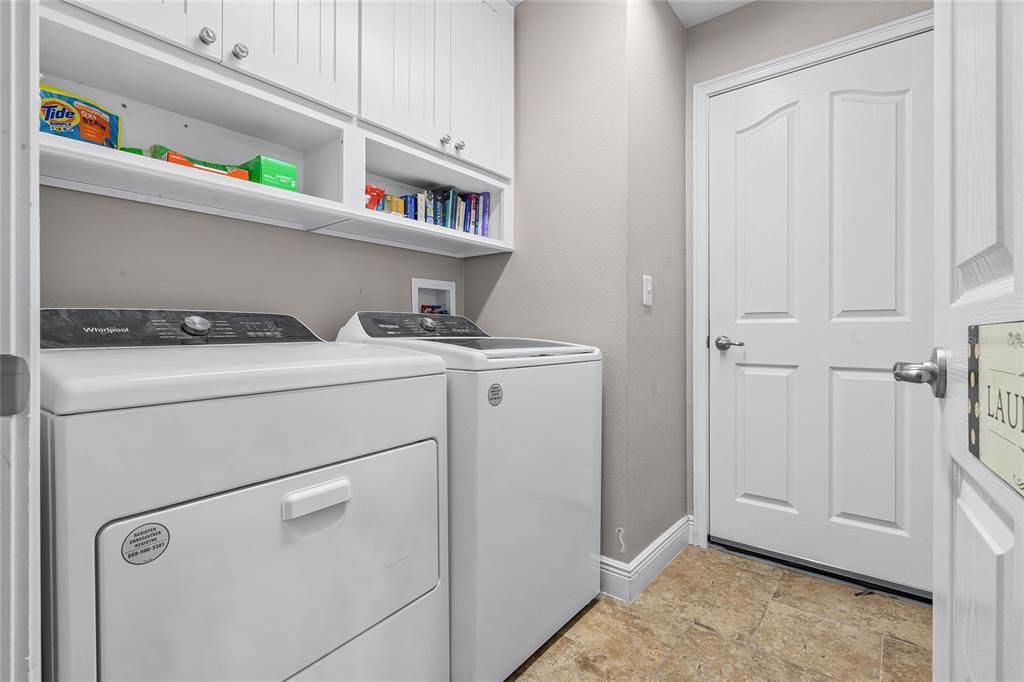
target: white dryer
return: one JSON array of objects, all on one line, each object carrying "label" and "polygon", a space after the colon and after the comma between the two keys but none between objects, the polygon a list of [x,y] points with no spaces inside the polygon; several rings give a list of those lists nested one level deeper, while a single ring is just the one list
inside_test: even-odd
[{"label": "white dryer", "polygon": [[600,351],[592,347],[545,340],[491,337],[465,317],[408,313],[361,312],[352,317],[338,335],[338,341],[357,341],[427,352],[444,359],[448,376],[451,588],[452,592],[452,676],[455,682],[504,679],[599,593],[602,363]]},{"label": "white dryer", "polygon": [[42,399],[44,414],[45,677],[50,680],[448,680],[447,487],[444,366],[436,357],[380,347],[323,342],[293,316],[187,310],[42,310]]}]

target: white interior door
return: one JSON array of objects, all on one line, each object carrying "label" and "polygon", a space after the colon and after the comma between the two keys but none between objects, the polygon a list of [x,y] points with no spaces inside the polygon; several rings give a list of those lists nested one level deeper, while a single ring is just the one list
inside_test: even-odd
[{"label": "white interior door", "polygon": [[40,678],[39,618],[39,429],[38,376],[38,158],[36,137],[38,133],[38,37],[37,2],[0,2],[0,680],[35,680]]},{"label": "white interior door", "polygon": [[[931,590],[931,460],[934,408],[926,391],[895,383],[890,372],[895,359],[926,357],[933,343],[932,182],[932,39],[930,31],[713,97],[709,102],[710,536],[727,541],[922,591]],[[746,345],[716,349],[719,334]]]},{"label": "white interior door", "polygon": [[[999,342],[1009,339],[1009,330],[981,325],[1024,321],[1024,105],[1024,4],[988,1],[945,3],[936,4],[936,230],[940,237],[936,254],[940,339],[951,355],[947,397],[942,403],[942,441],[936,458],[935,497],[934,679],[981,680],[1024,680],[1024,502],[1024,451],[1020,447],[1021,429],[1005,430],[1010,420],[1001,411],[1013,409],[1018,421],[1019,370],[995,380],[998,370],[1018,364],[1024,372],[1024,347]],[[999,458],[1005,480],[987,466]],[[998,405],[1000,390],[1008,398],[1005,406]]]}]

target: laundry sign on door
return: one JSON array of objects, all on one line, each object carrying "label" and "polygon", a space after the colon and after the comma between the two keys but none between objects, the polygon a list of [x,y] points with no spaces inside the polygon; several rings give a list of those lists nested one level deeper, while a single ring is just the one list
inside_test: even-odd
[{"label": "laundry sign on door", "polygon": [[969,451],[984,464],[1007,482],[1020,494],[1024,496],[1024,321],[970,326],[968,332],[968,378],[969,410],[968,429]]}]

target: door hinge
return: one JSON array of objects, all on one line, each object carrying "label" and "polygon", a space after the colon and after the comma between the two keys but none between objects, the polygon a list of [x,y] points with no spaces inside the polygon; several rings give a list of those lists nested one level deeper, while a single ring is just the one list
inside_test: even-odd
[{"label": "door hinge", "polygon": [[30,384],[30,376],[28,364],[22,357],[0,353],[0,416],[11,416],[16,415],[24,411],[28,404]]}]

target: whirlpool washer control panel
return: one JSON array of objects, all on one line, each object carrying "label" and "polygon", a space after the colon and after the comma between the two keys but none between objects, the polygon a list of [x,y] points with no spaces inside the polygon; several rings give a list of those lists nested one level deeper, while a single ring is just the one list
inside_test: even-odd
[{"label": "whirlpool washer control panel", "polygon": [[459,316],[418,313],[376,312],[359,312],[358,316],[363,329],[368,336],[375,338],[397,337],[402,338],[441,337],[487,337],[488,335],[467,318]]},{"label": "whirlpool washer control panel", "polygon": [[45,349],[66,348],[244,344],[254,343],[321,342],[319,338],[295,317],[284,314],[174,310],[102,309],[79,309],[53,308],[40,310],[41,347]]}]

